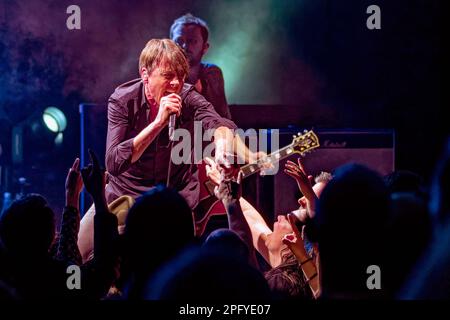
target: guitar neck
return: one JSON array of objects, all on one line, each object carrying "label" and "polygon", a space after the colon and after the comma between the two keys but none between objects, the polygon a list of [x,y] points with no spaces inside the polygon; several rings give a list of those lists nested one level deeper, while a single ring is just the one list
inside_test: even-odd
[{"label": "guitar neck", "polygon": [[293,154],[294,153],[294,149],[291,144],[268,155],[267,156],[267,160],[263,161],[258,161],[255,163],[248,164],[244,166],[242,166],[240,170],[242,173],[242,178],[245,178],[255,173],[259,172],[262,168],[264,163],[267,161],[271,163],[275,163]]}]

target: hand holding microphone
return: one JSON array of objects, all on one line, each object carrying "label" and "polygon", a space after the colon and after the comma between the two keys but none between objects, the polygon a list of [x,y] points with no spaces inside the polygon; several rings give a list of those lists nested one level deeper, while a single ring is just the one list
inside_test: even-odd
[{"label": "hand holding microphone", "polygon": [[175,128],[176,118],[178,116],[180,116],[181,112],[182,102],[181,98],[177,93],[172,93],[168,95],[161,98],[157,118],[163,125],[169,125],[169,137],[172,141]]}]

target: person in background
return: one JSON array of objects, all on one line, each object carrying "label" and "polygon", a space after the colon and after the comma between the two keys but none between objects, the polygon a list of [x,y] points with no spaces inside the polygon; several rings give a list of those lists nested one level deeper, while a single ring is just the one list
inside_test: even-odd
[{"label": "person in background", "polygon": [[187,57],[189,65],[189,73],[186,80],[186,83],[194,85],[197,91],[202,95],[212,104],[219,115],[224,118],[231,119],[231,114],[227,102],[224,87],[224,78],[221,70],[217,65],[210,63],[202,62],[203,57],[207,52],[210,46],[208,41],[209,35],[209,29],[205,21],[188,13],[176,19],[173,23],[170,29],[170,38],[183,49]]}]

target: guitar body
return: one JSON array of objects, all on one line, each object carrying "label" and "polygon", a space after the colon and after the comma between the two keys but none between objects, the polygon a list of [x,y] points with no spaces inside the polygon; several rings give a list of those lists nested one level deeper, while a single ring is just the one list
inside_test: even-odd
[{"label": "guitar body", "polygon": [[204,233],[207,224],[211,216],[218,215],[226,215],[226,211],[221,201],[217,199],[214,195],[213,190],[213,186],[210,182],[206,174],[206,164],[203,160],[202,163],[197,165],[199,172],[200,194],[199,199],[199,203],[193,212],[196,235],[200,237]]}]

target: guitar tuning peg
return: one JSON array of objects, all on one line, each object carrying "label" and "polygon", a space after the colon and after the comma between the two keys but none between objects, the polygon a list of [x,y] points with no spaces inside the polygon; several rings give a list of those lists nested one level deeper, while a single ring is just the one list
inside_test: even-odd
[{"label": "guitar tuning peg", "polygon": [[305,128],[303,131],[303,133],[307,133],[308,132]]},{"label": "guitar tuning peg", "polygon": [[301,135],[301,132],[298,132],[298,135]]},{"label": "guitar tuning peg", "polygon": [[293,138],[296,138],[296,135],[293,135]]}]

